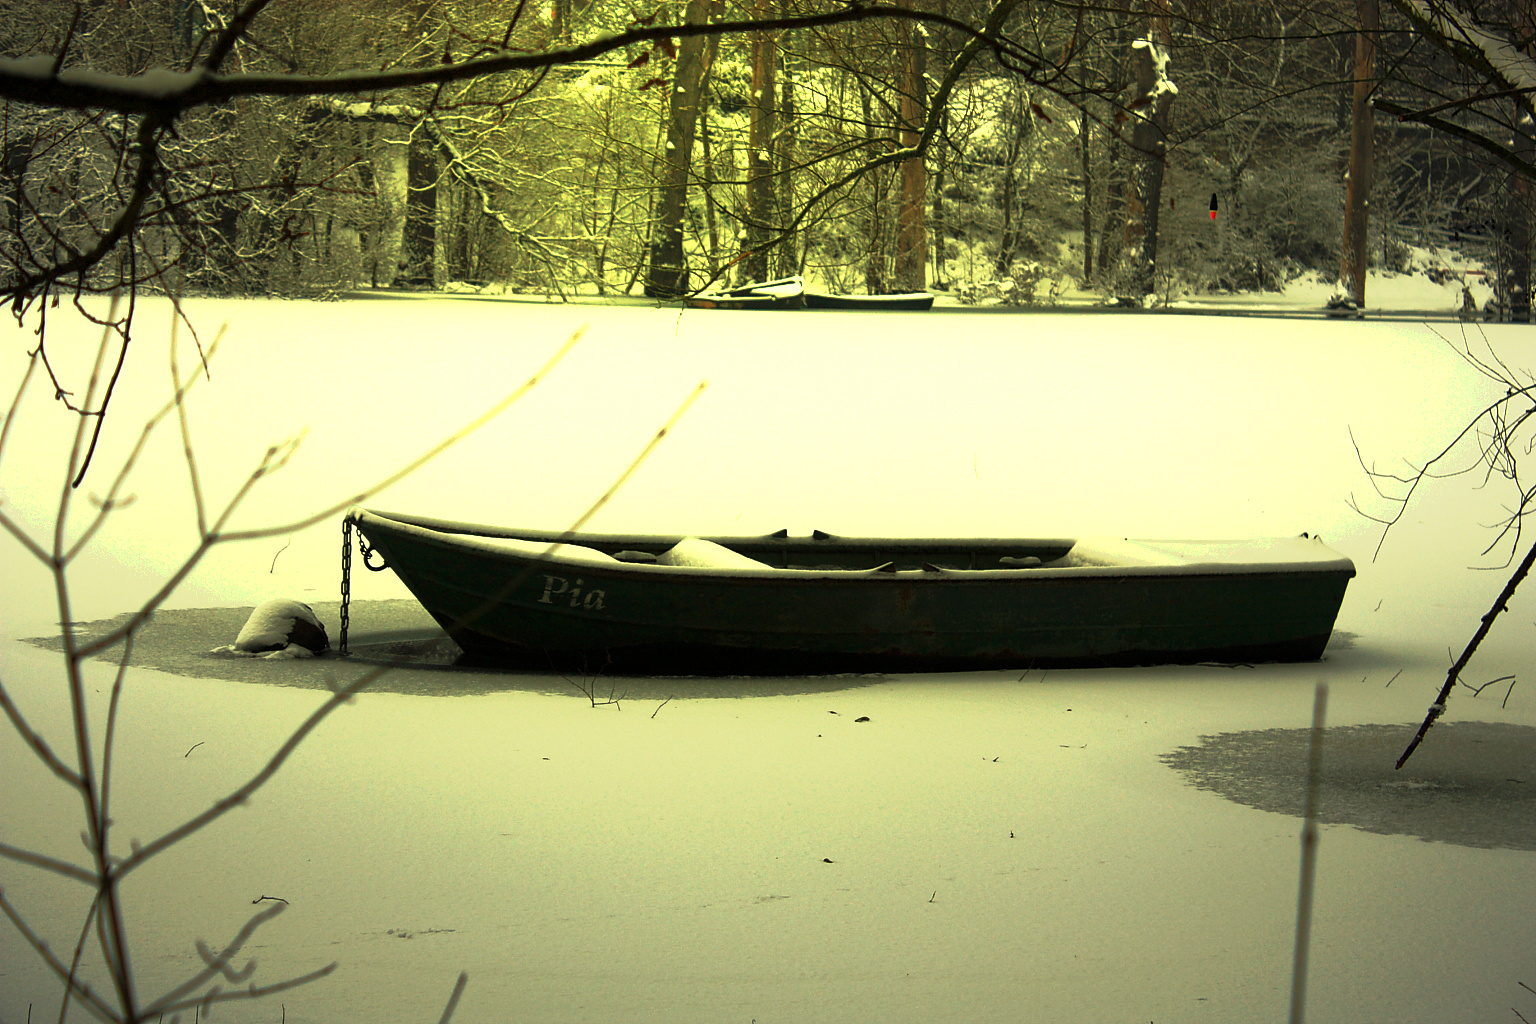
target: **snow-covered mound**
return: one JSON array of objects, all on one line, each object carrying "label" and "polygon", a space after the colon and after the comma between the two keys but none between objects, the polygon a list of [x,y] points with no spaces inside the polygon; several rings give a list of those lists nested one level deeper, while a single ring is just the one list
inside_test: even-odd
[{"label": "snow-covered mound", "polygon": [[325,628],[309,605],[289,599],[275,598],[266,601],[256,607],[240,631],[234,644],[216,649],[214,653],[273,658],[311,658],[329,647],[328,635]]}]

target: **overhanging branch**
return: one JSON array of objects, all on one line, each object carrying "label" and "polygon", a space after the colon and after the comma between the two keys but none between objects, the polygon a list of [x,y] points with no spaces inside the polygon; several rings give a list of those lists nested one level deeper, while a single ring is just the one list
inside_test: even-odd
[{"label": "overhanging branch", "polygon": [[689,36],[738,34],[766,30],[786,31],[879,19],[905,19],[949,27],[987,45],[1002,59],[1033,70],[1042,66],[1033,56],[997,37],[950,16],[881,4],[856,4],[825,14],[753,20],[638,27],[581,44],[534,53],[506,53],[449,64],[387,72],[353,72],[330,75],[259,74],[218,74],[203,66],[185,73],[160,70],[130,78],[71,68],[54,75],[50,56],[0,60],[0,99],[59,109],[103,109],[129,114],[159,114],[174,117],[187,110],[221,104],[238,97],[352,95],[438,85],[503,74],[578,63],[636,44]]},{"label": "overhanging branch", "polygon": [[1523,159],[1508,146],[1465,126],[1444,118],[1390,101],[1378,99],[1373,102],[1377,109],[1397,117],[1400,121],[1420,123],[1461,140],[1491,155],[1516,174],[1527,179],[1536,180],[1536,163]]}]

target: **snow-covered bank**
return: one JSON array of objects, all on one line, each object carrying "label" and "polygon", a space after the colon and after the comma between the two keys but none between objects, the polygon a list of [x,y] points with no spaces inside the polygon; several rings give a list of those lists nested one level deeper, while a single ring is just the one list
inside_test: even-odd
[{"label": "snow-covered bank", "polygon": [[[1206,735],[1305,726],[1316,680],[1330,682],[1333,726],[1413,722],[1503,579],[1475,565],[1500,498],[1461,479],[1432,485],[1372,562],[1378,532],[1345,503],[1371,494],[1349,438],[1380,465],[1428,456],[1495,392],[1420,326],[1184,318],[820,316],[382,299],[358,304],[194,302],[199,318],[231,321],[230,338],[191,405],[208,492],[221,494],[276,440],[310,426],[301,454],[253,496],[247,525],[344,499],[519,385],[582,320],[589,335],[525,402],[375,503],[427,514],[563,528],[600,494],[701,378],[711,387],[591,528],[710,534],[825,529],[848,534],[1217,537],[1319,533],[1358,564],[1327,660],[1312,665],[989,674],[848,681],[838,690],[690,700],[687,680],[613,707],[518,687],[453,698],[377,692],[340,711],[251,805],[134,874],[126,888],[148,990],[195,965],[194,937],[224,941],[263,894],[287,898],[290,909],[259,935],[260,981],[341,960],[334,977],[278,998],[289,1021],[433,1020],[461,968],[471,981],[455,1020],[1208,1021],[1279,1019],[1286,1008],[1298,822],[1193,788],[1159,758]],[[1333,826],[1323,832],[1310,1005],[1313,1020],[1502,1020],[1536,976],[1536,890],[1529,851],[1474,848]],[[318,701],[312,691],[133,671],[122,722],[119,835],[146,839],[212,800],[254,767]],[[78,619],[120,613],[188,548],[185,477],[170,433],[148,451],[135,492],[80,577]],[[291,537],[217,551],[173,605],[243,607],[269,596],[334,601],[340,531],[330,522]],[[74,857],[75,808],[7,731],[0,740],[2,841]],[[1502,686],[1452,698],[1450,720],[1536,726],[1527,592],[1474,662],[1480,678],[1520,675],[1505,709]],[[7,511],[37,529],[58,495],[57,410],[36,394],[0,464]],[[146,320],[99,463],[107,468],[163,393],[164,361]],[[0,673],[43,731],[62,728],[53,655],[4,641]],[[6,866],[5,890],[67,947],[87,900],[70,885]],[[3,635],[35,635],[54,619],[46,583],[13,544],[4,548]],[[0,934],[0,1020],[48,1006],[53,986],[13,933]],[[1522,328],[1488,329],[1513,366],[1536,364]],[[366,599],[404,596],[387,573],[355,581]],[[282,1014],[265,1005],[219,1008],[220,1019],[265,1022]]]}]

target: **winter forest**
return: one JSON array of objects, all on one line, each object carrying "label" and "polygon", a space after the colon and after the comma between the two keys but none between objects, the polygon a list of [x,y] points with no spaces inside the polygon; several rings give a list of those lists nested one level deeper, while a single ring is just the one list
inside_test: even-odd
[{"label": "winter forest", "polygon": [[1528,320],[1533,4],[1528,0],[1454,4],[1441,0],[1312,0],[1073,2],[906,0],[896,6],[804,0],[691,0],[639,6],[625,0],[560,0],[538,5],[470,0],[287,0],[236,7],[230,0],[6,0],[0,7],[4,211],[0,218],[0,288],[18,312],[54,292],[109,292],[130,284],[188,294],[325,296],[363,287],[488,288],[527,293],[674,296],[713,286],[799,273],[836,291],[882,293],[932,288],[971,302],[1046,303],[1067,284],[1133,305],[1181,294],[1276,290],[1303,275],[1338,279],[1340,300],[1363,302],[1364,268],[1440,273],[1475,264],[1487,268],[1493,318]]},{"label": "winter forest", "polygon": [[[1536,0],[0,0],[0,301],[11,318],[0,451],[0,1021],[202,1022],[336,1024],[363,1021],[942,1024],[1218,1021],[1536,1021],[1536,583],[1532,536],[1536,339],[1528,327],[1536,150]],[[780,675],[626,675],[597,660],[513,670],[460,657],[464,627],[550,565],[579,623],[605,610],[598,572],[707,582],[693,596],[633,599],[633,622],[716,618],[729,599],[755,609],[746,637],[936,636],[921,587],[983,595],[942,620],[967,637],[998,616],[982,589],[1044,579],[1050,615],[1009,611],[1021,639],[984,669]],[[1248,663],[1269,648],[1225,645],[1196,663],[1038,665],[1034,637],[1083,627],[1139,657],[1131,637],[1224,629],[1230,616],[1311,622],[1308,597],[1263,597],[1250,579],[1288,575],[1298,546],[1338,584],[1307,660]],[[464,618],[418,598],[407,562],[354,530],[383,518],[374,502],[470,538],[422,576],[483,587],[483,606]],[[837,625],[759,597],[786,579],[842,595],[895,581],[896,626]],[[711,293],[784,277],[846,308],[709,310]],[[821,564],[824,551],[884,549],[934,537],[935,563]],[[1215,581],[1197,623],[1140,580]],[[816,552],[812,568],[770,567],[707,537]],[[1123,616],[1065,586],[1089,577],[1147,597]],[[687,540],[735,554],[746,566],[658,563]],[[1128,554],[1116,564],[1050,565],[1098,538]],[[1234,554],[1160,559],[1153,545],[1205,537]],[[605,534],[616,552],[562,553]],[[679,642],[637,625],[639,647]]]}]

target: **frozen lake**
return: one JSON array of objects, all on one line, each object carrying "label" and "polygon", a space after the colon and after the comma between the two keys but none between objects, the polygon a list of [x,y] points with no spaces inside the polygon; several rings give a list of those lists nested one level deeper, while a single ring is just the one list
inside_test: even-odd
[{"label": "frozen lake", "polygon": [[[519,386],[580,324],[589,329],[571,355],[511,411],[372,503],[427,515],[563,529],[603,492],[701,379],[706,392],[589,528],[617,532],[1011,536],[1247,537],[1317,533],[1358,565],[1326,659],[1314,664],[749,681],[617,680],[621,704],[595,707],[562,678],[411,669],[332,716],[253,802],[135,872],[125,884],[140,980],[153,993],[196,968],[195,938],[223,943],[267,895],[289,903],[252,943],[262,983],[339,961],[333,976],[261,1003],[220,1006],[218,1020],[263,1022],[435,1021],[460,970],[471,976],[455,1021],[1255,1021],[1285,1017],[1297,881],[1301,734],[1318,680],[1331,685],[1309,1017],[1319,1021],[1502,1021],[1536,1013],[1536,927],[1536,671],[1530,653],[1536,596],[1520,594],[1468,672],[1472,683],[1515,674],[1474,698],[1466,688],[1402,774],[1390,765],[1505,578],[1482,554],[1508,495],[1464,477],[1429,484],[1373,562],[1379,532],[1346,499],[1383,513],[1350,443],[1383,467],[1428,457],[1500,391],[1422,325],[1159,316],[745,313],[399,297],[340,303],[204,301],[187,304],[205,342],[227,321],[225,345],[189,404],[205,495],[227,496],[272,443],[309,428],[292,464],[258,486],[234,524],[277,523],[349,498]],[[344,681],[356,667],[334,662],[220,665],[199,652],[233,639],[243,608],[275,595],[313,602],[335,637],[339,516],[304,532],[214,550],[169,603],[159,624],[167,640],[127,677],[116,779],[117,836],[149,840],[240,783],[319,702],[325,671]],[[151,442],[134,477],[135,504],[115,514],[74,574],[75,619],[111,618],[151,593],[196,541],[174,422]],[[56,629],[50,581],[9,538],[0,550],[0,677],[34,725],[62,746],[67,718],[56,654],[16,640]],[[49,533],[71,423],[35,387],[0,462],[5,511],[40,538]],[[78,860],[78,808],[9,730],[0,735],[0,841]],[[167,395],[165,305],[148,302],[88,489],[102,494],[145,417]],[[81,887],[8,863],[0,885],[57,949],[72,949],[89,899]],[[0,931],[0,1022],[57,1014],[57,986],[13,931]],[[404,589],[388,573],[355,575],[358,632],[412,627]],[[61,374],[77,383],[95,336],[55,310],[49,345]],[[1488,337],[1511,366],[1536,366],[1529,328],[1488,327]],[[13,327],[0,387],[13,395],[29,335]],[[108,691],[114,667],[95,662],[91,679]]]}]

